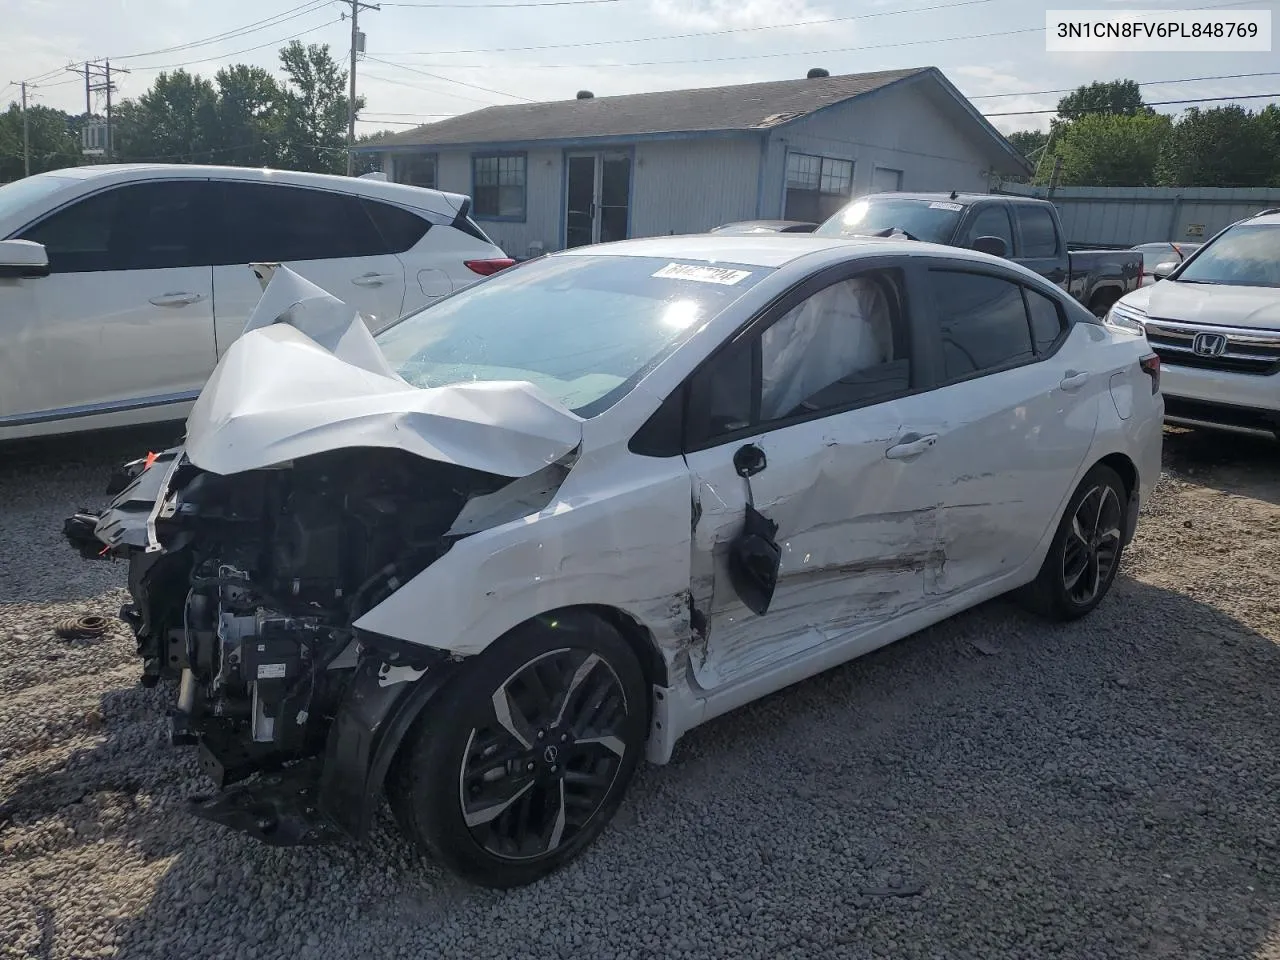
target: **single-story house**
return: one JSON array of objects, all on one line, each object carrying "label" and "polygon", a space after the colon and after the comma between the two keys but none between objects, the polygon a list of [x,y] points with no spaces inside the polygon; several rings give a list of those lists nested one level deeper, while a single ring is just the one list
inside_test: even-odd
[{"label": "single-story house", "polygon": [[807,78],[699,89],[600,97],[583,90],[574,100],[489,107],[389,136],[361,149],[381,156],[387,179],[471,195],[475,220],[511,255],[520,257],[596,242],[657,235],[704,232],[726,222],[755,219],[822,220],[854,196],[888,190],[987,192],[993,176],[1027,174],[1029,165],[936,67],[836,76],[815,68]]}]

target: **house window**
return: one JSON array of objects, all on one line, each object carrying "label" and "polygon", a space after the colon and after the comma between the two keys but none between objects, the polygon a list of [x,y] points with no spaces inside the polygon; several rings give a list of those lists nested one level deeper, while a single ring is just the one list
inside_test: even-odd
[{"label": "house window", "polygon": [[524,221],[526,205],[526,157],[522,154],[510,155],[473,155],[473,211],[478,218]]},{"label": "house window", "polygon": [[832,215],[848,201],[851,191],[854,165],[852,161],[795,153],[790,153],[787,160],[785,219],[819,223]]},{"label": "house window", "polygon": [[437,157],[433,154],[394,157],[394,182],[415,186],[434,189],[438,187],[437,168]]}]

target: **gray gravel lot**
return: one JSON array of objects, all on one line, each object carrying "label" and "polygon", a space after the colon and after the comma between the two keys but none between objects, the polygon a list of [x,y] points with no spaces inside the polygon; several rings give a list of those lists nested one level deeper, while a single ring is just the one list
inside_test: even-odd
[{"label": "gray gravel lot", "polygon": [[1280,823],[1280,647],[1280,455],[1270,445],[1171,433],[1167,475],[1111,597],[1090,619],[1069,627],[1046,626],[999,601],[718,720],[683,740],[670,767],[642,769],[616,823],[581,860],[541,884],[503,895],[462,886],[405,850],[385,812],[369,844],[313,850],[273,850],[185,815],[181,799],[206,788],[189,754],[166,745],[166,691],[140,689],[128,634],[118,626],[100,643],[73,645],[54,639],[52,623],[75,612],[113,613],[123,596],[124,566],[79,560],[60,540],[60,520],[79,506],[98,506],[109,466],[137,452],[138,439],[56,445],[0,457],[0,957],[84,958],[697,957],[947,958],[1158,957],[1280,958]]}]

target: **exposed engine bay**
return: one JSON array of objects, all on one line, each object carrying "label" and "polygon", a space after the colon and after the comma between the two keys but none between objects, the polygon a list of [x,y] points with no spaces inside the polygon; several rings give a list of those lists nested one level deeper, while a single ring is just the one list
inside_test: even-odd
[{"label": "exposed engine bay", "polygon": [[425,665],[435,651],[383,637],[359,636],[352,623],[445,553],[460,534],[448,534],[466,503],[509,485],[512,481],[464,467],[431,461],[398,450],[358,448],[314,455],[279,467],[224,476],[200,470],[177,448],[129,465],[112,487],[117,499],[101,516],[81,512],[67,521],[66,535],[84,554],[128,559],[130,597],[120,616],[134,628],[146,686],[168,679],[179,684],[171,724],[174,744],[199,744],[205,770],[219,787],[323,753],[344,694],[362,661]]}]

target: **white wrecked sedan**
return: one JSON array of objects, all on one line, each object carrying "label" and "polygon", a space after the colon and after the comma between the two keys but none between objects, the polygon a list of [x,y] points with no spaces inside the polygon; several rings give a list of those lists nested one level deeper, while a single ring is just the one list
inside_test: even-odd
[{"label": "white wrecked sedan", "polygon": [[1158,365],[1141,332],[1108,326],[1033,272],[984,254],[905,241],[778,237],[674,237],[576,249],[507,270],[371,336],[348,307],[280,268],[243,335],[229,350],[195,406],[183,445],[132,465],[107,511],[68,520],[68,536],[86,552],[128,557],[131,602],[121,612],[136,632],[146,682],[177,680],[174,740],[197,744],[220,793],[194,803],[196,813],[279,845],[363,835],[384,786],[406,837],[467,878],[496,887],[526,884],[578,855],[609,822],[642,755],[663,764],[681,735],[706,720],[1010,590],[1050,618],[1079,618],[1103,600],[1159,474],[1162,412]]}]

